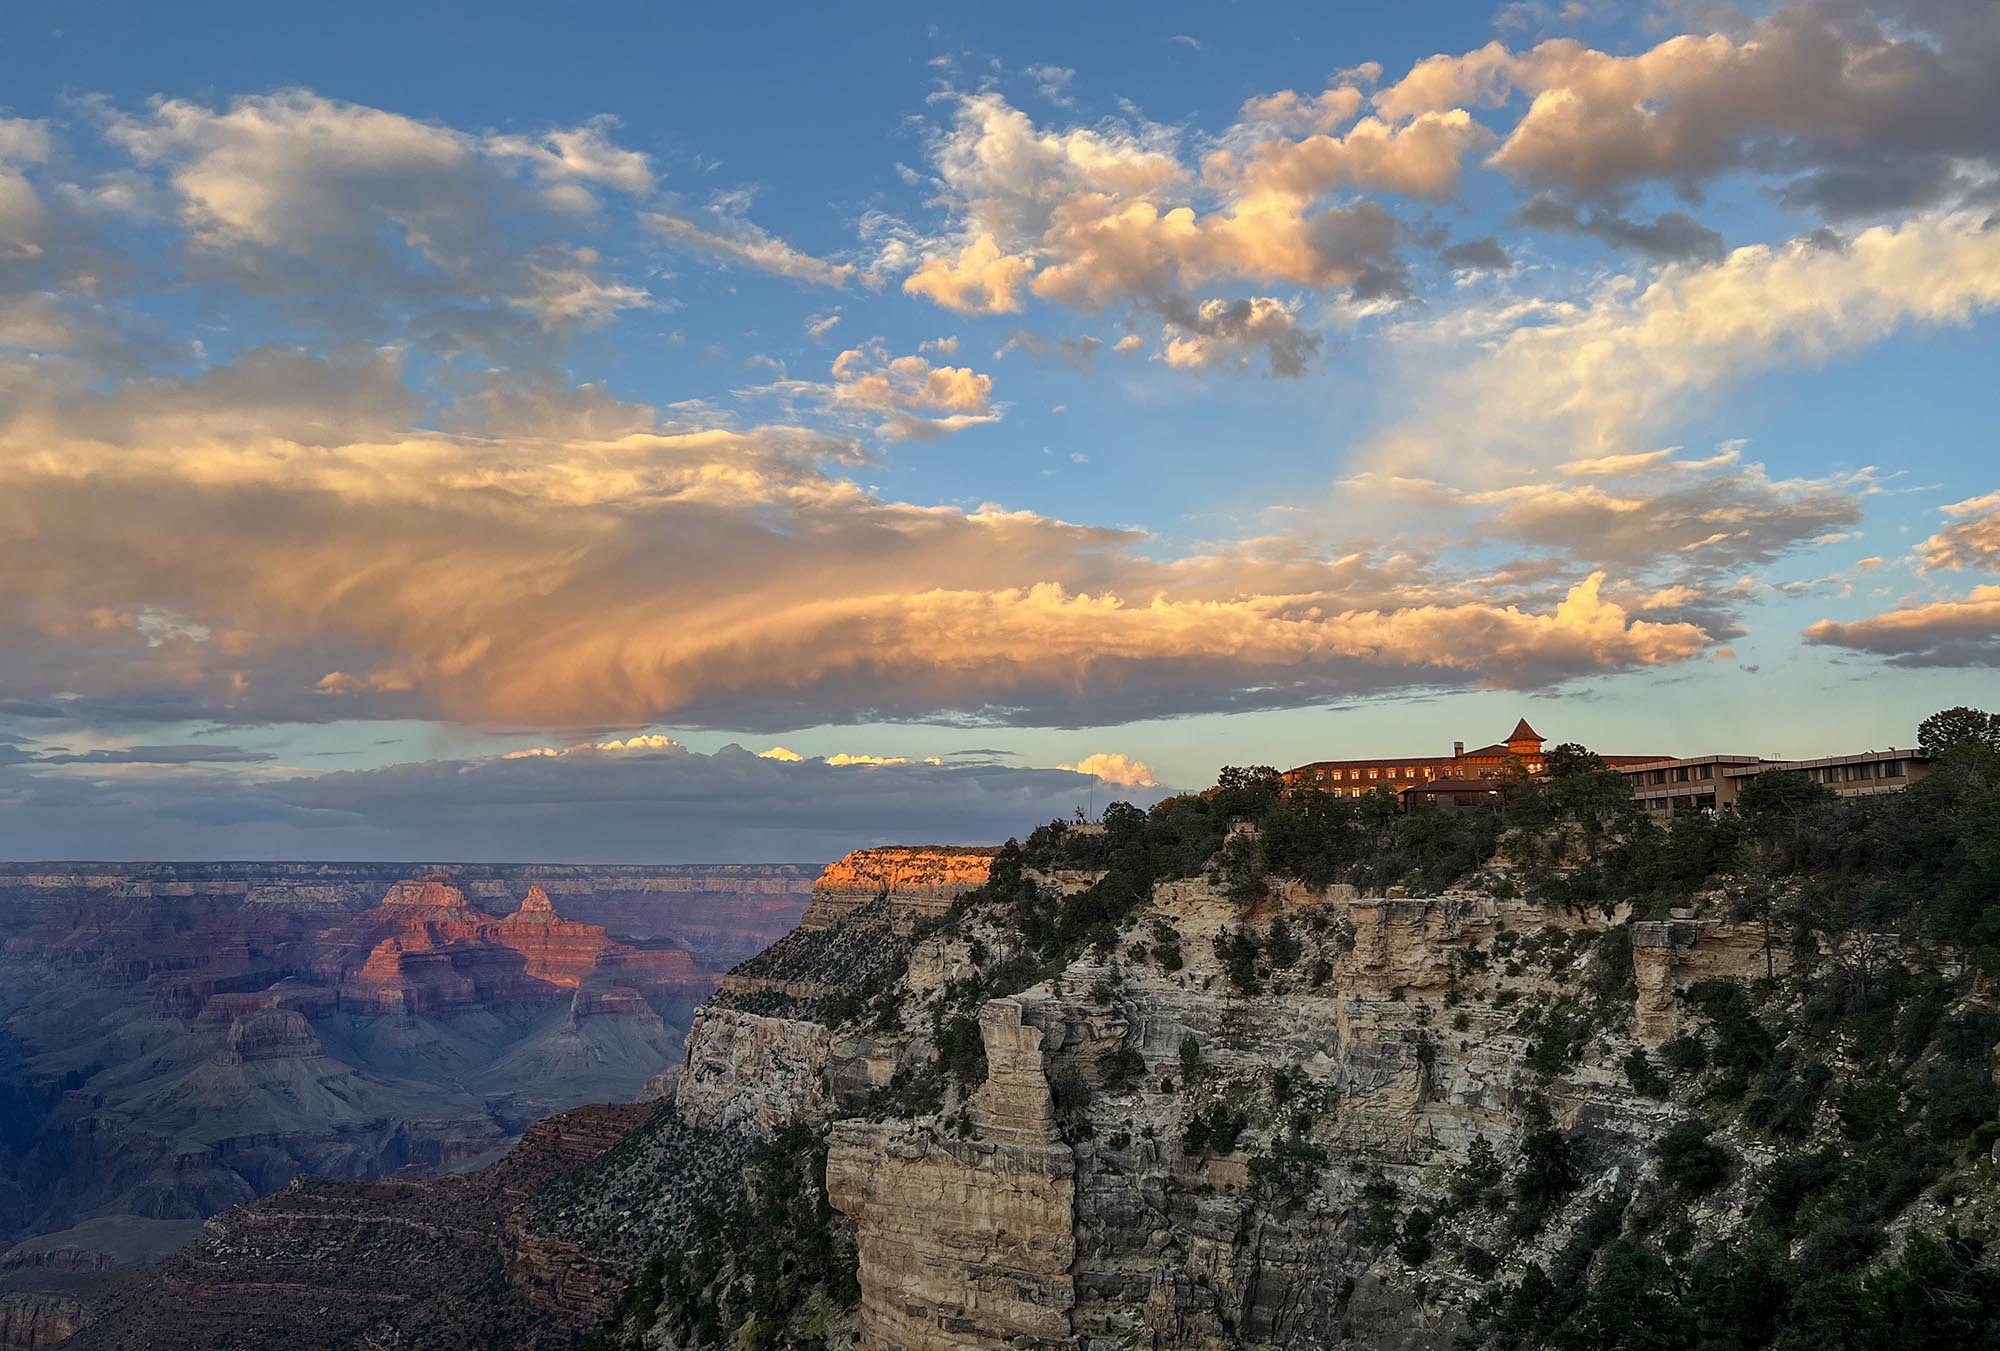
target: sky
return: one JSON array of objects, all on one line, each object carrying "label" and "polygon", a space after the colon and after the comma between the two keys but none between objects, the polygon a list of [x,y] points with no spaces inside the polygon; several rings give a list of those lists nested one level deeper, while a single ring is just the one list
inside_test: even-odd
[{"label": "sky", "polygon": [[1499,738],[1516,720],[1609,753],[1806,755],[1906,745],[1931,710],[2000,702],[2000,381],[2000,2],[1815,0],[1741,9],[1685,4],[794,6],[64,5],[27,2],[0,18],[0,857],[806,861],[875,842],[1002,840],[1046,819],[1209,784],[1218,766],[1441,752]]}]

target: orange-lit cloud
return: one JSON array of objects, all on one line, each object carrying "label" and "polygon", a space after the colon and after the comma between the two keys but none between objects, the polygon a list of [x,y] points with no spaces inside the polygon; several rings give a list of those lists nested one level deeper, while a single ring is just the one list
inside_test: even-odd
[{"label": "orange-lit cloud", "polygon": [[1849,648],[1885,657],[1898,666],[2000,667],[2000,585],[1980,585],[1962,599],[1907,604],[1868,619],[1853,622],[1821,621],[1807,628],[1806,635],[1813,643]]},{"label": "orange-lit cloud", "polygon": [[1062,764],[1060,768],[1094,776],[1102,781],[1118,785],[1149,788],[1158,786],[1158,781],[1150,765],[1121,753],[1105,752],[1087,755],[1075,764]]},{"label": "orange-lit cloud", "polygon": [[[545,725],[633,723],[668,714],[737,725],[798,725],[871,711],[900,717],[951,710],[1022,721],[1098,720],[1415,684],[1521,684],[1691,658],[1708,642],[1700,625],[1635,619],[1590,576],[1552,606],[1499,590],[1447,599],[1418,572],[1354,561],[1264,560],[1254,548],[1167,564],[1145,559],[1138,536],[1016,512],[911,506],[867,493],[837,471],[853,447],[794,427],[734,429],[656,424],[635,409],[616,416],[578,390],[579,417],[545,394],[522,432],[492,422],[515,406],[493,405],[475,434],[408,428],[398,366],[379,355],[341,362],[270,350],[192,380],[147,380],[122,389],[44,392],[0,429],[0,546],[21,562],[0,576],[0,619],[21,639],[0,669],[43,690],[179,690],[186,706],[225,716],[333,717],[395,711]],[[938,400],[971,400],[951,376]]]}]

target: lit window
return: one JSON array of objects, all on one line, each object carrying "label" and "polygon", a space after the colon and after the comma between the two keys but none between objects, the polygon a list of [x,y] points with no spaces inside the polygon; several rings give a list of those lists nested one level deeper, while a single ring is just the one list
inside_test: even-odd
[{"label": "lit window", "polygon": [[1371,780],[1377,779],[1379,771],[1376,767],[1370,767],[1367,771],[1368,778]]}]

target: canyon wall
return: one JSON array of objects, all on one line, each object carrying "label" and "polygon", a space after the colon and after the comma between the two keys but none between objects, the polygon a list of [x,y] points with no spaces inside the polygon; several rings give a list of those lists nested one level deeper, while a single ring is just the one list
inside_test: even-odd
[{"label": "canyon wall", "polygon": [[813,885],[811,902],[800,922],[807,929],[827,929],[874,901],[886,901],[886,920],[898,933],[907,933],[919,921],[943,915],[954,899],[986,881],[996,849],[940,846],[892,846],[856,850],[826,868]]},{"label": "canyon wall", "polygon": [[[447,1172],[489,1158],[531,1121],[584,1101],[631,1098],[678,1059],[694,1007],[717,988],[721,972],[672,935],[702,933],[701,948],[733,958],[765,946],[803,911],[810,874],[790,866],[698,869],[486,868],[404,870],[375,865],[247,864],[0,865],[0,1125],[13,1147],[0,1157],[0,1241],[68,1229],[97,1217],[194,1221],[283,1186],[302,1173],[356,1180],[397,1172]],[[569,911],[595,903],[643,933],[628,941]]]}]

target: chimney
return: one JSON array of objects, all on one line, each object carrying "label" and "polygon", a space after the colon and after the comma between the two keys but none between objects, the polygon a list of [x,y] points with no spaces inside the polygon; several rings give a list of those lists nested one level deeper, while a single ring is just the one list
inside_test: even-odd
[{"label": "chimney", "polygon": [[1462,758],[1465,751],[1464,741],[1460,740],[1453,743],[1453,754],[1455,758]]}]

